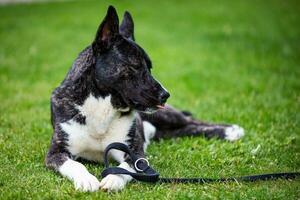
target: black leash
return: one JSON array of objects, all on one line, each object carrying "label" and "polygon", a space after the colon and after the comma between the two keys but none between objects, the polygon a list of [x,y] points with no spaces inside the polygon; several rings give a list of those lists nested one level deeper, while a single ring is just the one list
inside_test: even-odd
[{"label": "black leash", "polygon": [[[135,180],[143,182],[154,183],[199,183],[199,184],[215,182],[220,182],[239,181],[250,182],[262,180],[283,179],[294,179],[300,176],[300,172],[278,173],[264,174],[247,176],[223,178],[218,178],[214,179],[210,178],[160,178],[158,172],[151,168],[147,159],[138,157],[130,150],[128,146],[122,143],[116,143],[118,142],[110,144],[105,150],[104,159],[105,168],[101,174],[102,178],[103,178],[110,174],[123,174],[132,176]],[[134,169],[139,173],[134,173],[122,168],[118,167],[109,167],[108,158],[108,152],[113,149],[119,150],[128,154],[134,164]]]}]

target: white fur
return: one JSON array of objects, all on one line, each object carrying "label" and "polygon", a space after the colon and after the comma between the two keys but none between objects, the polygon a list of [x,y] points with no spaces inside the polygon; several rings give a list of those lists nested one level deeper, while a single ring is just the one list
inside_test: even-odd
[{"label": "white fur", "polygon": [[[66,122],[61,124],[62,130],[68,134],[68,149],[73,155],[84,158],[89,160],[98,161],[102,161],[102,154],[106,147],[111,143],[116,142],[120,142],[125,143],[130,128],[132,124],[134,118],[134,114],[129,114],[131,115],[121,117],[121,112],[113,108],[110,95],[104,98],[95,98],[94,96],[90,95],[85,101],[82,106],[77,106],[77,108],[80,112],[80,113],[86,117],[86,124],[84,125],[80,124],[73,120]],[[119,156],[124,155],[122,154],[118,154]],[[121,158],[116,158],[121,161]]]},{"label": "white fur", "polygon": [[[85,101],[82,106],[78,106],[76,107],[86,119],[86,124],[83,125],[73,120],[70,120],[64,123],[60,124],[63,131],[68,134],[67,147],[71,154],[77,157],[81,157],[89,160],[98,161],[102,161],[105,148],[111,143],[116,142],[126,143],[128,132],[132,125],[134,118],[134,113],[121,117],[121,111],[113,108],[110,95],[104,98],[96,98],[91,94]],[[84,191],[95,191],[100,188],[100,184],[96,177],[90,174],[84,166],[78,162],[68,159],[59,169],[60,173],[74,182],[75,188]],[[118,190],[124,187],[125,185],[130,179],[126,176],[109,175],[109,176],[102,180],[102,188],[109,190]],[[116,150],[112,150],[110,155],[119,162],[124,162],[124,153]],[[127,167],[123,163],[121,166]],[[105,185],[103,180],[106,180]]]},{"label": "white fur", "polygon": [[62,175],[73,181],[74,185],[77,190],[88,191],[92,192],[98,190],[100,186],[100,183],[97,178],[88,172],[87,170],[81,163],[68,159],[61,167],[60,165],[59,171]]},{"label": "white fur", "polygon": [[[117,175],[112,174],[108,175],[104,178],[101,180],[100,185],[101,189],[111,191],[118,191],[122,189],[123,189],[127,182],[131,181],[132,179],[132,177],[128,175]],[[131,168],[128,164],[129,163],[123,162],[118,166],[132,172],[135,172],[135,170]]]},{"label": "white fur", "polygon": [[234,141],[240,139],[243,135],[244,137],[244,129],[241,127],[237,125],[233,125],[231,126],[226,128],[225,131],[225,139],[230,141]]},{"label": "white fur", "polygon": [[153,126],[150,122],[146,121],[143,121],[144,134],[145,138],[144,149],[145,152],[147,147],[150,143],[150,141],[155,135],[156,130],[155,126]]}]

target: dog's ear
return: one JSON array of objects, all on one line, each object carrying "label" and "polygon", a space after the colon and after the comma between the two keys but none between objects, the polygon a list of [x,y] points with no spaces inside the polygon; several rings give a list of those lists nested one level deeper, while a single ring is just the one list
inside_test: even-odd
[{"label": "dog's ear", "polygon": [[97,32],[95,39],[92,45],[94,53],[100,53],[104,51],[109,49],[112,45],[114,41],[114,40],[119,33],[119,21],[117,13],[114,7],[113,6],[109,6],[107,13],[104,19],[100,25]]},{"label": "dog's ear", "polygon": [[135,40],[134,35],[134,24],[131,14],[129,12],[125,11],[123,18],[123,20],[120,26],[120,34],[129,39],[133,40],[133,41]]}]

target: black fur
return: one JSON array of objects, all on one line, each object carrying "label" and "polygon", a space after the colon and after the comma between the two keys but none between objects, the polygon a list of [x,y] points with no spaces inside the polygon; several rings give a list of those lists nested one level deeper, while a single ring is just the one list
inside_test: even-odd
[{"label": "black fur", "polygon": [[[113,7],[109,7],[107,14],[103,21],[100,25],[95,38],[91,45],[86,48],[80,53],[66,77],[59,87],[54,90],[51,97],[51,116],[54,133],[52,138],[51,145],[46,158],[46,165],[50,168],[57,170],[67,159],[73,157],[67,149],[68,136],[60,127],[61,123],[67,122],[72,119],[79,123],[84,125],[87,119],[76,109],[75,105],[82,105],[90,93],[97,97],[104,97],[111,94],[111,102],[115,109],[124,109],[129,107],[129,109],[122,113],[121,117],[125,116],[134,111],[138,111],[136,119],[134,121],[128,134],[129,138],[128,143],[131,149],[140,157],[145,157],[143,146],[145,139],[143,125],[143,121],[148,121],[154,125],[157,129],[155,139],[183,136],[196,135],[203,135],[208,138],[213,137],[224,138],[224,130],[229,125],[217,125],[205,123],[193,119],[190,113],[185,111],[179,111],[167,105],[164,109],[157,109],[163,106],[170,95],[151,75],[152,62],[146,53],[134,40],[134,26],[132,18],[130,14],[126,12],[120,28],[117,13]],[[144,113],[149,112],[158,111],[154,114]]]},{"label": "black fur", "polygon": [[[60,128],[60,124],[66,122],[72,119],[81,124],[85,124],[85,117],[76,109],[75,105],[82,105],[90,93],[96,97],[104,97],[111,94],[111,103],[116,109],[129,108],[131,110],[122,113],[121,117],[128,114],[133,110],[148,111],[158,110],[157,105],[163,105],[169,96],[168,92],[152,77],[150,72],[151,66],[151,62],[144,50],[133,41],[133,22],[129,13],[125,13],[125,17],[121,27],[121,33],[119,33],[119,28],[118,17],[114,8],[109,7],[106,17],[100,25],[93,43],[80,53],[66,77],[59,87],[54,90],[51,99],[51,116],[54,133],[50,149],[47,156],[46,162],[47,166],[55,169],[67,159],[70,155],[66,147],[68,138],[65,132]],[[136,147],[135,143],[143,143],[144,139],[141,120],[137,118],[135,124],[140,130],[136,128],[132,130],[129,135],[132,139],[130,141],[133,148],[140,150],[141,148]],[[136,142],[137,138],[142,140]]]}]

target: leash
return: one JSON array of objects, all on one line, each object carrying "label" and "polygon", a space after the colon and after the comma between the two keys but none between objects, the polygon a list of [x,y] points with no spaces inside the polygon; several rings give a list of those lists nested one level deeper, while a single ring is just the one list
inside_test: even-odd
[{"label": "leash", "polygon": [[[102,178],[103,178],[110,174],[118,174],[129,175],[138,181],[152,183],[197,183],[202,184],[206,183],[219,182],[241,181],[248,182],[261,181],[279,179],[294,179],[300,177],[300,173],[298,172],[279,173],[275,173],[255,175],[236,177],[220,178],[214,178],[216,179],[210,178],[160,178],[159,173],[154,170],[149,164],[148,160],[137,156],[130,150],[128,146],[122,143],[115,142],[117,143],[112,143],[105,148],[104,159],[105,168],[101,174]],[[113,149],[122,151],[128,154],[134,164],[134,168],[138,173],[134,173],[129,171],[123,168],[117,167],[109,167],[108,156],[109,151]]]}]

